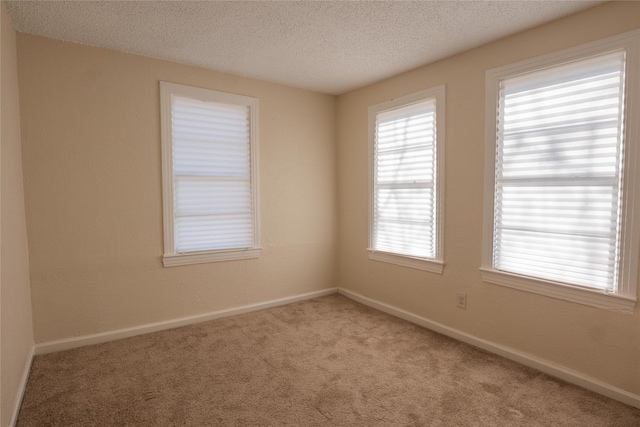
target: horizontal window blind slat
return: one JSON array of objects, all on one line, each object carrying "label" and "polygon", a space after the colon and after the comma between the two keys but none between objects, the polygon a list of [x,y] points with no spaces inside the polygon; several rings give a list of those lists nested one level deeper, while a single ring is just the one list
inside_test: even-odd
[{"label": "horizontal window blind slat", "polygon": [[224,117],[220,117],[213,114],[205,115],[197,115],[179,114],[174,110],[172,117],[172,125],[179,129],[184,127],[188,128],[205,129],[215,129],[219,128],[224,130],[229,129],[236,129],[240,131],[243,131],[249,127],[249,121],[245,111],[239,113],[233,116]]},{"label": "horizontal window blind slat", "polygon": [[503,218],[519,219],[525,221],[545,221],[549,222],[556,219],[561,223],[565,222],[582,221],[589,223],[592,221],[600,221],[608,223],[614,223],[611,219],[611,208],[602,208],[594,212],[586,212],[579,208],[568,208],[564,210],[552,209],[544,210],[537,208],[527,209],[523,207],[513,208],[506,208],[503,206],[499,213]]},{"label": "horizontal window blind slat", "polygon": [[422,148],[428,150],[433,150],[434,140],[432,135],[424,135],[409,142],[403,137],[395,139],[389,139],[383,144],[378,145],[376,149],[376,153],[382,155],[386,154],[388,152],[399,151],[403,151]]},{"label": "horizontal window blind slat", "polygon": [[545,99],[533,100],[523,99],[524,105],[518,108],[511,108],[509,116],[503,116],[505,125],[522,121],[528,121],[533,118],[540,119],[547,119],[557,117],[563,117],[572,116],[578,113],[583,115],[578,119],[584,122],[587,117],[597,117],[602,115],[606,116],[610,110],[615,110],[619,107],[618,96],[619,81],[616,81],[606,89],[597,94],[591,93],[582,93],[578,96],[575,94],[560,94],[554,98],[550,97]]},{"label": "horizontal window blind slat", "polygon": [[415,213],[420,215],[420,216],[429,214],[432,208],[432,202],[430,199],[424,198],[420,200],[409,200],[392,198],[380,201],[377,201],[375,206],[377,207],[375,215],[377,217],[394,216],[397,214],[402,214],[411,216]]},{"label": "horizontal window blind slat", "polygon": [[504,257],[521,258],[526,261],[529,257],[540,260],[544,260],[550,264],[557,264],[561,266],[565,263],[572,265],[578,265],[585,268],[604,269],[609,270],[611,265],[610,261],[615,258],[615,251],[609,251],[604,248],[599,252],[595,253],[588,252],[582,253],[578,256],[573,255],[570,251],[560,251],[548,245],[530,246],[525,246],[520,243],[515,241],[511,241],[501,246],[500,257]]},{"label": "horizontal window blind slat", "polygon": [[433,181],[417,181],[415,180],[399,181],[392,179],[388,181],[378,182],[377,185],[381,196],[385,195],[387,191],[391,190],[404,191],[414,191],[421,190],[430,189],[434,187]]},{"label": "horizontal window blind slat", "polygon": [[215,162],[209,165],[205,162],[191,162],[189,163],[184,163],[175,168],[176,174],[178,176],[212,176],[234,178],[248,178],[250,175],[250,166],[239,163],[231,163],[223,164],[219,162]]},{"label": "horizontal window blind slat", "polygon": [[200,153],[187,153],[181,152],[175,153],[175,163],[179,166],[186,166],[206,164],[211,164],[212,168],[221,167],[227,163],[235,165],[241,169],[246,169],[250,161],[250,153],[246,152],[226,152],[223,150],[217,151],[213,150],[207,151],[202,150]]},{"label": "horizontal window blind slat", "polygon": [[376,234],[376,241],[380,241],[384,240],[391,241],[395,241],[399,244],[411,243],[416,245],[427,246],[431,244],[429,242],[433,236],[433,232],[429,229],[428,224],[399,224],[394,222],[392,223],[381,223],[378,231]]},{"label": "horizontal window blind slat", "polygon": [[603,158],[615,162],[617,159],[617,145],[608,143],[593,147],[575,147],[571,148],[567,147],[556,147],[552,148],[540,147],[536,150],[531,149],[525,150],[513,150],[509,151],[505,150],[502,160],[505,163],[519,163],[541,161],[548,161],[548,158],[556,154],[560,155],[564,158],[557,161],[572,161],[585,160],[592,163],[598,160],[593,157]]},{"label": "horizontal window blind slat", "polygon": [[419,136],[432,134],[435,128],[435,124],[432,115],[427,115],[421,120],[412,119],[409,121],[396,122],[387,124],[378,122],[379,125],[376,134],[382,143],[389,140],[397,140],[399,136],[410,135]]},{"label": "horizontal window blind slat", "polygon": [[516,272],[519,274],[536,278],[586,287],[597,289],[609,289],[609,278],[602,278],[586,274],[573,274],[564,270],[542,268],[538,266],[527,266],[516,263],[509,263],[505,262],[498,270],[502,270],[508,272]]},{"label": "horizontal window blind slat", "polygon": [[537,227],[536,224],[526,223],[528,224],[506,224],[496,227],[496,233],[506,230],[514,230],[534,232],[566,236],[577,236],[600,237],[610,237],[606,231],[593,228],[586,232],[577,228],[563,228],[559,226],[549,226],[546,228]]},{"label": "horizontal window blind slat", "polygon": [[600,112],[594,112],[588,113],[584,116],[578,112],[576,114],[551,117],[532,118],[527,121],[512,122],[504,127],[506,133],[513,133],[522,132],[531,127],[539,126],[542,129],[548,129],[561,128],[569,125],[575,122],[576,119],[585,119],[582,123],[597,121],[609,122],[614,121],[619,117],[619,110],[615,109],[611,109],[604,114],[600,114]]},{"label": "horizontal window blind slat", "polygon": [[384,157],[380,159],[378,172],[388,169],[396,169],[395,172],[399,174],[398,168],[402,168],[403,171],[409,168],[416,170],[431,171],[433,170],[431,165],[432,161],[432,156],[419,153],[412,156],[409,155],[405,157],[394,158]]},{"label": "horizontal window blind slat", "polygon": [[613,228],[614,232],[616,227],[598,227],[596,223],[591,226],[583,224],[572,224],[572,225],[556,223],[550,224],[544,222],[526,221],[511,221],[503,218],[501,226],[498,232],[503,229],[534,231],[567,235],[609,236]]},{"label": "horizontal window blind slat", "polygon": [[622,51],[617,51],[606,54],[596,56],[592,58],[575,61],[553,67],[545,70],[537,71],[506,79],[501,82],[501,91],[503,96],[531,91],[544,92],[550,87],[575,84],[576,81],[597,81],[601,79],[606,79],[608,75],[617,73],[624,68],[625,53]]},{"label": "horizontal window blind slat", "polygon": [[248,135],[244,133],[220,130],[207,132],[207,131],[198,132],[182,129],[180,130],[176,130],[173,136],[175,140],[179,141],[181,145],[187,146],[190,145],[213,143],[220,144],[233,144],[246,145],[246,140]]},{"label": "horizontal window blind slat", "polygon": [[413,227],[415,226],[417,231],[421,227],[425,227],[429,226],[430,222],[428,217],[429,213],[425,213],[426,218],[409,217],[411,216],[406,215],[403,217],[397,217],[380,215],[376,215],[376,218],[378,221],[381,229],[385,227],[391,228],[396,226],[403,229]]},{"label": "horizontal window blind slat", "polygon": [[180,140],[176,147],[174,147],[174,153],[181,153],[185,155],[189,154],[193,155],[208,154],[206,153],[224,155],[248,155],[250,152],[246,143],[246,138],[242,138],[244,141],[237,142],[226,140],[199,140],[195,141],[187,140]]},{"label": "horizontal window blind slat", "polygon": [[379,152],[384,152],[393,149],[409,148],[422,145],[433,144],[433,129],[425,129],[424,131],[416,132],[411,132],[407,131],[394,133],[389,135],[377,135],[380,142],[378,146]]},{"label": "horizontal window blind slat", "polygon": [[573,261],[560,258],[553,258],[537,256],[530,253],[514,251],[510,252],[504,251],[499,254],[500,262],[504,265],[508,264],[515,265],[519,264],[526,268],[530,268],[534,267],[551,272],[558,269],[558,273],[567,276],[573,275],[586,277],[593,276],[602,278],[605,277],[609,278],[613,276],[613,271],[609,265],[601,263],[591,263],[587,262],[579,263]]},{"label": "horizontal window blind slat", "polygon": [[595,108],[606,105],[616,105],[617,98],[621,75],[615,75],[597,85],[577,85],[564,90],[555,90],[540,96],[525,94],[519,97],[505,99],[504,106],[510,110],[514,119],[528,115],[542,113],[537,108],[545,107],[544,114],[548,114],[551,111],[558,111],[561,113],[568,111],[574,111],[588,107]]},{"label": "horizontal window blind slat", "polygon": [[188,127],[194,126],[204,128],[213,128],[220,126],[223,128],[233,128],[242,129],[247,127],[249,123],[248,117],[245,111],[239,111],[235,113],[221,115],[215,114],[182,114],[178,111],[174,110],[172,117],[173,125],[179,128],[182,124]]},{"label": "horizontal window blind slat", "polygon": [[533,268],[545,269],[550,272],[557,270],[561,270],[564,274],[574,276],[580,276],[592,279],[595,277],[607,280],[613,278],[613,270],[606,264],[595,262],[580,262],[558,258],[551,258],[530,253],[512,252],[503,252],[500,256],[502,264],[523,264]]},{"label": "horizontal window blind slat", "polygon": [[182,106],[174,104],[173,117],[182,120],[198,122],[242,123],[246,122],[248,110],[244,108],[231,111],[226,111],[215,109],[209,109],[203,110],[202,108]]},{"label": "horizontal window blind slat", "polygon": [[549,242],[550,245],[565,245],[568,247],[575,245],[583,247],[590,247],[594,245],[599,245],[604,243],[614,245],[608,237],[584,235],[574,235],[568,234],[564,235],[556,234],[551,234],[536,230],[519,230],[501,229],[502,236],[513,236],[525,242],[530,241],[534,241]]},{"label": "horizontal window blind slat", "polygon": [[512,173],[522,175],[523,173],[539,171],[552,169],[555,167],[560,166],[564,169],[561,173],[565,173],[569,170],[583,170],[591,172],[603,172],[608,171],[611,176],[616,173],[618,164],[616,157],[612,158],[608,153],[602,157],[600,162],[593,158],[590,158],[586,155],[581,157],[568,155],[564,158],[552,159],[539,158],[534,159],[528,158],[523,159],[517,156],[505,156],[500,164],[505,175]]},{"label": "horizontal window blind slat", "polygon": [[248,235],[251,229],[248,228],[251,218],[245,216],[245,218],[240,218],[234,222],[221,220],[224,218],[209,218],[209,224],[205,226],[199,226],[189,223],[189,220],[194,219],[199,219],[201,218],[183,217],[178,218],[181,228],[179,236],[186,237],[193,240],[197,240],[202,236],[206,234],[215,234],[220,236],[229,235],[227,236],[241,235],[245,234]]},{"label": "horizontal window blind slat", "polygon": [[424,238],[433,236],[434,232],[427,222],[408,222],[379,220],[380,222],[376,236],[379,239],[383,237],[390,239],[394,238],[406,242],[414,242],[426,245],[431,244],[424,241]]},{"label": "horizontal window blind slat", "polygon": [[611,177],[611,165],[607,166],[597,167],[596,165],[590,166],[580,165],[568,166],[563,170],[559,164],[557,167],[543,167],[544,165],[539,164],[537,165],[527,165],[528,167],[522,170],[515,170],[511,169],[503,172],[503,175],[508,178],[526,178],[534,176],[532,172],[538,171],[538,177],[542,178],[547,177],[551,178],[564,176],[569,177],[579,176],[582,177],[592,176],[603,177]]},{"label": "horizontal window blind slat", "polygon": [[[187,240],[191,244],[190,242],[204,241],[212,239],[208,236],[214,236],[218,240],[232,241],[237,240],[239,241],[238,245],[244,245],[243,241],[246,237],[251,236],[250,229],[247,228],[249,223],[247,222],[235,224],[237,226],[226,224],[216,227],[212,226],[207,228],[196,228],[190,229],[188,224],[181,221],[180,224],[182,229],[178,236],[183,240]],[[184,220],[188,218],[180,218]]]},{"label": "horizontal window blind slat", "polygon": [[247,111],[248,107],[247,105],[238,103],[220,102],[209,100],[202,100],[191,97],[181,96],[183,95],[172,94],[172,102],[173,106],[195,108],[199,111],[212,111],[222,112],[226,111],[230,112]]},{"label": "horizontal window blind slat", "polygon": [[547,143],[557,139],[559,135],[568,135],[585,137],[595,142],[603,135],[613,135],[617,137],[616,126],[618,122],[618,118],[612,118],[611,120],[593,121],[587,123],[583,122],[575,123],[567,123],[562,126],[556,126],[552,128],[543,127],[537,128],[526,128],[515,131],[508,132],[500,128],[501,133],[499,136],[502,144],[506,141],[512,141],[517,142],[521,139],[528,139],[537,138],[536,142]]},{"label": "horizontal window blind slat", "polygon": [[597,175],[593,174],[586,176],[577,176],[573,175],[556,177],[548,176],[500,177],[495,178],[498,183],[496,191],[506,191],[510,189],[514,191],[523,191],[530,187],[535,186],[542,188],[554,188],[558,191],[576,191],[571,188],[576,186],[589,187],[599,186],[608,189],[616,187],[617,177],[613,177],[609,175]]},{"label": "horizontal window blind slat", "polygon": [[[424,233],[414,237],[414,233],[409,228],[404,230],[399,230],[395,233],[391,234],[392,233],[381,232],[376,235],[376,244],[383,244],[387,246],[410,246],[410,247],[427,249],[433,247],[431,242],[432,238],[432,234],[428,233]],[[427,255],[426,252],[423,256]]]},{"label": "horizontal window blind slat", "polygon": [[534,254],[547,255],[556,258],[561,258],[569,260],[589,262],[594,259],[609,263],[615,259],[615,248],[606,243],[599,245],[586,247],[582,247],[573,245],[551,245],[543,241],[531,241],[527,242],[516,237],[511,236],[511,238],[501,238],[500,246],[495,249],[499,249],[501,255],[512,253],[525,254],[531,253]]},{"label": "horizontal window blind slat", "polygon": [[614,164],[610,162],[600,165],[585,163],[570,163],[563,165],[561,161],[553,161],[546,162],[542,161],[536,162],[522,163],[519,169],[511,164],[508,168],[501,168],[502,177],[500,179],[500,184],[513,185],[519,180],[525,184],[528,179],[532,184],[537,179],[540,183],[544,178],[550,184],[563,179],[572,179],[574,184],[580,180],[586,181],[590,179],[599,179],[603,182],[614,179],[618,173],[618,164]]},{"label": "horizontal window blind slat", "polygon": [[377,113],[376,122],[380,124],[392,123],[398,121],[411,119],[417,121],[422,120],[426,117],[431,117],[435,112],[435,101],[426,101],[420,102],[414,104]]},{"label": "horizontal window blind slat", "polygon": [[578,85],[571,87],[566,90],[546,93],[542,96],[536,97],[535,95],[527,94],[523,96],[506,98],[504,104],[512,112],[518,115],[525,113],[531,113],[541,106],[551,109],[562,109],[575,106],[579,102],[582,106],[606,100],[615,104],[617,97],[621,76],[619,74],[601,82],[596,86]]},{"label": "horizontal window blind slat", "polygon": [[409,145],[407,144],[401,146],[395,145],[391,147],[387,148],[380,147],[376,152],[380,159],[392,158],[400,158],[404,156],[427,155],[432,155],[433,147],[433,142],[432,138],[422,140],[418,143]]},{"label": "horizontal window blind slat", "polygon": [[[557,210],[561,210],[566,215],[569,210],[577,211],[577,216],[584,212],[587,216],[589,213],[593,214],[598,211],[605,212],[609,215],[611,211],[615,206],[615,201],[613,195],[603,195],[602,200],[595,197],[591,199],[586,198],[570,200],[555,200],[541,196],[537,198],[535,197],[505,197],[499,193],[499,197],[502,197],[500,210],[503,214],[516,212],[516,209],[531,214],[536,211],[534,209],[541,210],[546,208],[546,212]],[[586,207],[590,211],[585,211]]]},{"label": "horizontal window blind slat", "polygon": [[597,214],[587,215],[582,215],[578,212],[563,213],[559,215],[554,212],[528,212],[524,213],[516,212],[503,208],[500,212],[504,221],[504,228],[511,228],[507,224],[519,223],[537,225],[541,227],[552,222],[557,226],[583,226],[588,227],[591,223],[596,227],[616,227],[617,221],[611,218],[611,214],[604,209]]},{"label": "horizontal window blind slat", "polygon": [[507,183],[500,185],[497,191],[499,195],[505,203],[515,203],[531,201],[539,205],[547,204],[548,205],[559,203],[572,204],[582,203],[591,201],[596,202],[610,202],[617,192],[610,186],[593,187],[588,191],[581,191],[582,189],[577,189],[573,186],[567,186],[567,188],[550,186],[533,188],[525,186],[512,186]]},{"label": "horizontal window blind slat", "polygon": [[516,150],[522,152],[530,151],[555,150],[561,150],[565,148],[583,149],[617,146],[618,142],[618,135],[610,129],[599,129],[592,131],[570,131],[564,130],[558,133],[545,135],[505,135],[501,142],[505,152]]}]

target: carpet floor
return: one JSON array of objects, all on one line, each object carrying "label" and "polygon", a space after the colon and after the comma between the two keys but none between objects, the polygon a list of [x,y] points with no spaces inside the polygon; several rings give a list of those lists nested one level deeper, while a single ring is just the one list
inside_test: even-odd
[{"label": "carpet floor", "polygon": [[35,356],[18,420],[17,427],[36,426],[439,426],[640,426],[640,410],[553,378],[539,372],[372,309],[337,294],[275,308],[73,350]]}]

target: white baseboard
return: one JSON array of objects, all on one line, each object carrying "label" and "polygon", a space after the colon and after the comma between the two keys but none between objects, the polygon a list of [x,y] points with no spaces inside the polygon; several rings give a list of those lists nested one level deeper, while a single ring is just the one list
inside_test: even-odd
[{"label": "white baseboard", "polygon": [[250,312],[288,304],[303,300],[311,299],[332,294],[338,292],[338,288],[331,288],[322,290],[249,305],[197,315],[121,329],[83,336],[47,342],[35,345],[35,354],[43,354],[71,349],[84,346],[102,343],[115,340],[134,336],[188,325]]},{"label": "white baseboard", "polygon": [[21,405],[24,395],[26,388],[27,383],[31,368],[32,363],[35,353],[35,347],[32,346],[31,350],[24,367],[22,377],[19,384],[17,393],[15,399],[9,424],[10,427],[14,427],[17,421]]},{"label": "white baseboard", "polygon": [[536,369],[547,374],[637,408],[640,408],[640,395],[634,394],[578,372],[522,352],[480,338],[417,315],[348,290],[341,288],[337,292],[347,297],[363,304],[434,331],[514,361],[526,366]]}]

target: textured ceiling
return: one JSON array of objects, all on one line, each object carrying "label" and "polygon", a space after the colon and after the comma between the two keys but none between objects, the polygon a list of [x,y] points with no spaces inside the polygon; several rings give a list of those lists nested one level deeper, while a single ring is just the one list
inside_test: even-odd
[{"label": "textured ceiling", "polygon": [[339,94],[446,57],[496,39],[593,6],[600,1],[449,1],[256,1],[6,1],[13,25],[17,31],[174,61],[331,94]]}]

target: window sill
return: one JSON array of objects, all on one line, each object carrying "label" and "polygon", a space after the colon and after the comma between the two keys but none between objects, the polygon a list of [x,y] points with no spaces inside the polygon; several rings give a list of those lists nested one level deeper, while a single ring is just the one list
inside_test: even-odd
[{"label": "window sill", "polygon": [[482,281],[486,282],[543,295],[576,303],[626,313],[633,313],[636,302],[635,298],[628,297],[604,292],[605,291],[587,289],[540,279],[536,279],[486,268],[480,268]]},{"label": "window sill", "polygon": [[438,274],[443,274],[444,263],[440,261],[430,260],[419,258],[376,251],[368,248],[369,254],[369,259],[379,261],[390,263],[406,267],[427,271]]},{"label": "window sill", "polygon": [[261,253],[261,248],[247,248],[249,249],[233,250],[211,251],[196,252],[180,254],[169,254],[163,256],[163,263],[164,267],[168,267],[204,263],[228,261],[255,258],[259,258]]}]

